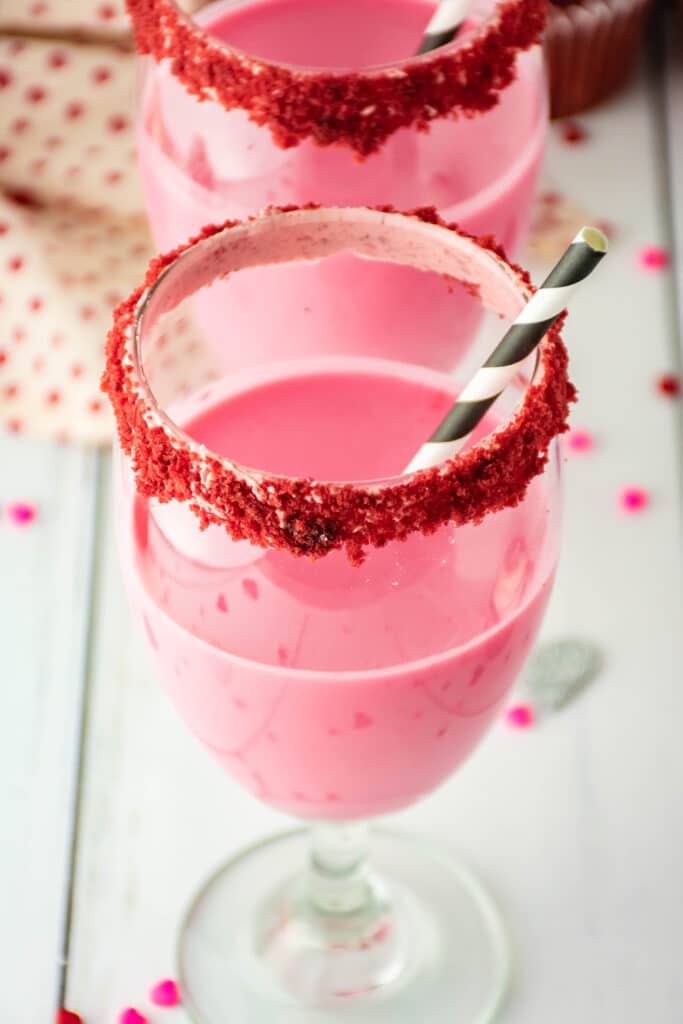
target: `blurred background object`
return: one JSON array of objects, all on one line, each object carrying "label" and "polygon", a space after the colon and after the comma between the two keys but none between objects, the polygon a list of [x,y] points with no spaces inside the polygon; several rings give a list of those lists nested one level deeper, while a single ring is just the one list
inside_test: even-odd
[{"label": "blurred background object", "polygon": [[586,110],[606,99],[623,87],[633,73],[642,44],[647,20],[653,4],[652,0],[550,0],[545,39],[545,45],[548,67],[552,118],[567,117]]}]

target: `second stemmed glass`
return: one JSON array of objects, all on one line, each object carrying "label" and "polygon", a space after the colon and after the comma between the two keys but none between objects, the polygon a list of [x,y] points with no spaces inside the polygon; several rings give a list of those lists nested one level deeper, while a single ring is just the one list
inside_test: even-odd
[{"label": "second stemmed glass", "polygon": [[[432,205],[467,232],[493,235],[513,258],[526,235],[547,126],[546,82],[538,37],[543,17],[539,0],[479,0],[471,5],[469,21],[454,43],[432,54],[413,57],[434,6],[429,0],[227,0],[204,7],[193,21],[174,22],[172,0],[133,0],[130,5],[140,44],[165,59],[147,63],[142,76],[137,138],[140,169],[151,226],[161,251],[179,244],[206,224],[247,216],[270,205],[317,203],[327,205],[394,204],[400,210]],[[438,282],[428,275],[408,290],[405,270],[399,266],[353,264],[342,254],[319,265],[291,265],[276,278],[264,267],[200,296],[196,304],[207,339],[212,341],[227,370],[277,359],[281,339],[270,330],[270,316],[286,323],[308,297],[312,314],[297,331],[298,354],[341,353],[395,358],[443,370],[451,369],[475,334],[478,306],[463,301],[453,310]],[[222,326],[226,314],[237,331],[249,331],[249,349],[228,341]],[[406,123],[366,150],[398,109],[406,112]],[[217,96],[220,83],[234,83],[227,110]],[[295,144],[285,149],[273,141],[271,130]],[[374,295],[376,311],[372,323],[366,315]],[[264,291],[270,296],[267,310],[259,298]],[[260,82],[271,83],[255,97]]]}]

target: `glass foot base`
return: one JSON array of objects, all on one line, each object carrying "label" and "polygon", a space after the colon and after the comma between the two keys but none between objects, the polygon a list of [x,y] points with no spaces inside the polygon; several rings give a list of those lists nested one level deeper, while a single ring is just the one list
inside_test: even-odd
[{"label": "glass foot base", "polygon": [[[508,985],[510,965],[508,949],[498,910],[478,881],[453,858],[449,850],[422,838],[381,830],[372,832],[370,863],[387,892],[392,914],[392,941],[398,945],[396,967],[376,989],[339,990],[321,1006],[305,990],[316,991],[319,980],[338,950],[313,948],[296,922],[271,920],[279,889],[285,892],[301,874],[309,856],[308,834],[303,830],[279,835],[248,849],[229,862],[207,882],[188,911],[180,934],[178,973],[185,1007],[196,1024],[354,1024],[416,1024],[488,1024],[495,1019]],[[278,928],[297,937],[292,945],[287,938],[286,961],[292,980],[269,951],[278,948]],[[378,955],[369,945],[368,956]],[[342,959],[350,947],[342,947]]]}]

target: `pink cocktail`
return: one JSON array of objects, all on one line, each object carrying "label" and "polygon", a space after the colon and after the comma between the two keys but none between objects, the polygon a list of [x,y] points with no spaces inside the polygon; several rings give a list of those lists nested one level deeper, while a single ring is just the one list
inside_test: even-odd
[{"label": "pink cocktail", "polygon": [[[448,777],[479,740],[519,670],[540,621],[551,586],[557,547],[556,524],[548,513],[548,480],[538,479],[520,506],[489,517],[479,526],[446,526],[429,538],[417,533],[402,544],[371,551],[360,569],[340,551],[318,562],[252,546],[233,555],[222,531],[201,538],[202,551],[175,540],[168,505],[156,511],[131,492],[125,512],[127,554],[135,605],[142,617],[159,676],[190,728],[224,767],[257,796],[298,817],[348,820],[387,813],[414,802]],[[339,357],[234,375],[174,410],[174,420],[195,440],[216,453],[271,472],[333,480],[386,478],[407,462],[453,402],[452,379],[404,364]],[[402,418],[385,441],[382,433],[400,409]],[[383,443],[368,447],[367,438],[381,438]]]},{"label": "pink cocktail", "polygon": [[[117,315],[105,381],[118,415],[122,445],[136,471],[122,457],[116,472],[119,537],[127,590],[163,685],[191,730],[225,769],[262,801],[313,823],[313,853],[308,872],[299,873],[306,846],[300,832],[276,838],[231,862],[201,893],[182,932],[180,972],[187,1004],[200,1022],[267,1020],[413,1021],[418,1002],[431,1022],[486,1021],[501,999],[507,962],[495,911],[479,885],[443,852],[382,832],[371,840],[377,877],[366,865],[364,819],[405,807],[444,782],[471,752],[495,716],[537,633],[552,584],[559,544],[558,466],[551,440],[564,423],[570,394],[560,337],[554,329],[541,347],[541,366],[532,385],[510,389],[449,467],[404,478],[400,472],[454,401],[454,379],[430,369],[366,357],[327,356],[246,369],[161,401],[164,384],[157,348],[168,349],[167,319],[221,273],[278,259],[331,258],[348,248],[370,261],[396,260],[415,273],[440,273],[446,294],[454,279],[479,290],[483,303],[507,319],[515,315],[530,292],[522,277],[492,251],[438,224],[376,210],[274,212],[246,226],[217,230],[175,260],[157,265],[145,293]],[[287,332],[296,333],[303,310]]]},{"label": "pink cocktail", "polygon": [[[445,218],[478,235],[491,233],[514,257],[526,232],[546,131],[546,96],[540,47],[521,50],[535,39],[533,28],[509,45],[502,67],[492,65],[508,30],[497,29],[493,2],[477,3],[457,42],[435,54],[412,59],[435,4],[427,0],[225,0],[201,10],[194,25],[200,42],[212,41],[212,82],[242,53],[259,57],[260,78],[283,69],[290,77],[281,84],[282,107],[301,108],[336,76],[349,87],[386,86],[407,79],[401,93],[381,93],[341,126],[337,108],[352,105],[345,94],[332,93],[330,113],[315,107],[300,119],[311,128],[300,130],[286,110],[265,110],[265,100],[249,110],[253,82],[244,69],[243,93],[228,111],[210,87],[203,102],[188,91],[187,56],[180,71],[170,60],[148,65],[142,88],[137,145],[147,207],[156,241],[162,250],[174,246],[206,225],[232,217],[242,219],[269,205],[319,203],[327,205],[392,204],[401,209],[434,205]],[[314,300],[310,318],[298,325],[296,354],[357,354],[399,359],[448,370],[473,338],[479,308],[462,297],[454,316],[437,279],[427,276],[407,293],[403,267],[359,265],[342,254],[323,265],[288,266],[285,273],[258,268],[201,296],[196,304],[205,332],[229,369],[280,358],[279,338],[272,330],[272,322],[289,323],[307,298]],[[433,105],[445,90],[437,82],[404,127],[395,127],[379,142],[365,124],[381,110],[408,105],[428,74],[466,83],[439,111]],[[234,330],[233,339],[248,334],[249,346],[226,342],[223,326],[227,317]],[[468,64],[459,59],[483,36],[487,48]],[[357,315],[373,301],[378,312],[372,322]],[[133,15],[148,14],[149,0],[132,3]],[[288,149],[274,142],[271,129],[287,135]],[[523,16],[534,25],[535,0]],[[168,52],[175,56],[174,44],[184,53],[180,40],[168,42]],[[266,124],[255,124],[247,114],[266,117]],[[328,115],[331,123],[326,135],[319,127]],[[376,145],[360,159],[357,149]],[[204,50],[191,61],[206,61]],[[508,0],[499,9],[515,6]]]}]

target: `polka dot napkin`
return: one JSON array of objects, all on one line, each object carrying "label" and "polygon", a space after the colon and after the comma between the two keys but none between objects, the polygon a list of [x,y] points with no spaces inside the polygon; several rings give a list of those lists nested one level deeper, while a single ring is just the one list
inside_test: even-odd
[{"label": "polka dot napkin", "polygon": [[104,444],[110,439],[113,425],[99,388],[102,354],[112,308],[139,283],[152,250],[144,216],[135,160],[133,129],[136,69],[123,3],[94,0],[16,0],[0,4],[0,428],[62,440]]}]

